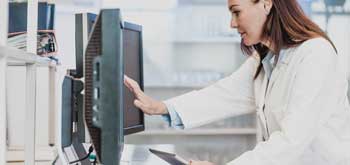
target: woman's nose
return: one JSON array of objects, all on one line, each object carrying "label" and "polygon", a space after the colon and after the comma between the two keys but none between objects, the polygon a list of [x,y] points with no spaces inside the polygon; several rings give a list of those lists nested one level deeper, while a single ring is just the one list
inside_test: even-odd
[{"label": "woman's nose", "polygon": [[231,22],[231,28],[237,28],[238,25],[237,22],[236,18],[232,17]]}]

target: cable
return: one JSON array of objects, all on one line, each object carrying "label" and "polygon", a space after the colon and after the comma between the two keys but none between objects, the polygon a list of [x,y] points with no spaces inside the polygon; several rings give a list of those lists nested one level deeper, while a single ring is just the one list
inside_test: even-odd
[{"label": "cable", "polygon": [[59,159],[59,155],[57,155],[55,159],[52,163],[52,165],[55,165],[57,160]]},{"label": "cable", "polygon": [[69,164],[73,164],[84,160],[88,158],[93,151],[93,149],[92,144],[89,148],[89,150],[88,154],[84,157],[80,159],[70,162],[69,163]]},{"label": "cable", "polygon": [[97,159],[96,161],[96,156],[92,162],[93,165],[96,165]]}]

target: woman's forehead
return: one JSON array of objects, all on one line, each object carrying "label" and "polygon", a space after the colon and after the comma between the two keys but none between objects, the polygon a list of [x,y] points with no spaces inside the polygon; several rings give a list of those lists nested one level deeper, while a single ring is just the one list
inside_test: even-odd
[{"label": "woman's forehead", "polygon": [[228,4],[231,5],[239,5],[241,0],[228,0]]},{"label": "woman's forehead", "polygon": [[228,7],[231,8],[237,6],[242,6],[246,5],[253,2],[251,1],[253,0],[228,0]]},{"label": "woman's forehead", "polygon": [[228,0],[228,9],[231,11],[234,7],[239,6],[239,5],[238,1],[240,0]]}]

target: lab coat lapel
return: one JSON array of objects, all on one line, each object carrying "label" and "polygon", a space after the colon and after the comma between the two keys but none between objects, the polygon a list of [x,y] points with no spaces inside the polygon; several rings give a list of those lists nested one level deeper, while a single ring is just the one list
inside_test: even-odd
[{"label": "lab coat lapel", "polygon": [[265,97],[268,97],[275,83],[278,79],[278,78],[281,74],[282,72],[287,66],[290,60],[290,57],[286,56],[286,54],[284,54],[284,58],[283,58],[279,61],[274,69],[271,74],[270,81],[269,79],[268,87],[266,92],[267,92]]},{"label": "lab coat lapel", "polygon": [[268,86],[266,90],[267,90],[266,97],[268,96],[274,84],[278,78],[281,74],[280,75],[282,68],[285,66],[282,64],[280,64],[276,66],[273,71],[270,78]]},{"label": "lab coat lapel", "polygon": [[265,95],[267,88],[266,88],[267,86],[268,78],[266,74],[267,73],[264,73],[264,77],[262,82],[262,86],[260,87],[262,87],[259,98],[258,108],[257,112],[263,128],[265,129],[263,130],[266,135],[267,128],[265,116],[263,112],[263,107],[265,103]]}]

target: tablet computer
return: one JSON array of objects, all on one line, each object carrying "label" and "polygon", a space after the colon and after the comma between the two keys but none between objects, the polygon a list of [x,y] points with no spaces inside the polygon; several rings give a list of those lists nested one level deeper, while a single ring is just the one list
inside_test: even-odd
[{"label": "tablet computer", "polygon": [[162,159],[167,162],[171,165],[188,165],[189,163],[189,162],[173,153],[168,153],[166,152],[153,149],[149,149],[150,152],[156,155]]}]

